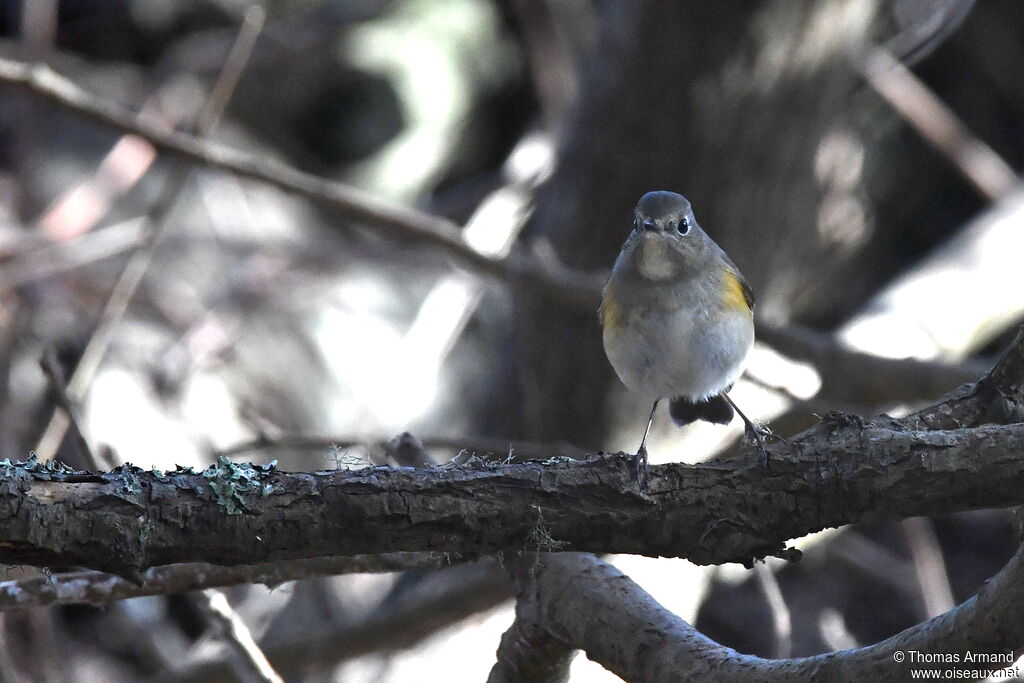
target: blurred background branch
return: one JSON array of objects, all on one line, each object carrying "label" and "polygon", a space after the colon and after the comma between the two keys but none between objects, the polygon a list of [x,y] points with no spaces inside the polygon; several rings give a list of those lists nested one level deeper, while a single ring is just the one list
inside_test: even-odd
[{"label": "blurred background branch", "polygon": [[[0,459],[25,460],[60,401],[70,405],[96,459],[172,470],[178,463],[203,468],[226,452],[295,470],[464,462],[473,452],[496,461],[632,448],[646,411],[614,380],[600,347],[595,300],[643,191],[672,188],[692,198],[700,223],[736,260],[757,293],[759,340],[735,398],[782,435],[795,434],[832,410],[892,414],[917,430],[1019,420],[1021,407],[992,393],[1001,380],[961,389],[930,410],[914,412],[982,374],[1024,318],[1019,286],[1022,81],[1024,14],[1017,0],[783,0],[680,3],[669,0],[381,0],[260,3],[266,17],[215,132],[205,139],[183,133],[215,89],[252,3],[232,0],[85,2],[11,0],[0,7],[0,179]],[[990,511],[817,533],[796,543],[805,555],[799,566],[771,560],[760,581],[739,566],[705,570],[683,561],[608,557],[668,608],[727,646],[768,657],[781,651],[780,604],[789,610],[793,656],[879,641],[974,593],[1017,547],[1006,513]],[[369,569],[409,570],[230,588],[232,604],[269,657],[303,679],[404,681],[442,670],[446,680],[481,680],[513,615],[506,587],[466,594],[460,567],[439,571],[428,556]],[[40,598],[63,606],[3,613],[4,677],[127,680],[207,671],[230,677],[224,642],[185,598],[141,597],[101,609],[68,605],[81,573],[58,571]],[[653,461],[698,461],[737,454],[738,427],[676,430],[660,415],[650,444]],[[87,351],[107,301],[135,252],[152,256],[98,356]],[[610,680],[613,675],[582,657],[568,669],[573,680]],[[88,574],[87,589],[135,596],[129,582]],[[178,178],[157,245],[147,224]],[[249,575],[209,567],[193,577],[233,583]],[[39,586],[40,576],[12,567],[8,586]],[[82,392],[61,391],[61,380],[91,374]],[[56,456],[84,467],[70,438]],[[981,488],[977,501],[991,503],[1005,481]],[[430,438],[385,440],[407,430]]]}]

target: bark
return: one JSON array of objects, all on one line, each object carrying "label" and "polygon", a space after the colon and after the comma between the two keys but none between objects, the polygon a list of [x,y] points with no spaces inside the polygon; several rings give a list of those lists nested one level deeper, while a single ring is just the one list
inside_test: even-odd
[{"label": "bark", "polygon": [[[1002,571],[981,589],[977,595],[951,611],[913,627],[872,646],[803,658],[768,660],[736,652],[709,639],[663,607],[618,570],[590,555],[571,553],[542,556],[534,567],[531,581],[518,599],[530,600],[548,636],[568,646],[584,648],[588,656],[628,681],[851,681],[909,681],[911,669],[970,670],[996,670],[1010,666],[1024,643],[1024,548],[1020,549]],[[1009,661],[992,664],[964,661],[966,653],[1010,655]],[[920,663],[913,660],[914,651],[931,655],[956,654],[959,662]],[[963,679],[976,679],[980,676],[963,675]]]},{"label": "bark", "polygon": [[[537,563],[536,553],[525,553],[519,557],[506,559],[520,588],[516,604],[516,615],[514,623],[502,636],[497,653],[497,660],[488,677],[488,683],[561,683],[569,680],[570,665],[576,654],[577,649],[554,637],[544,625],[538,612],[539,597],[536,593],[538,584],[534,579],[533,573]],[[535,593],[527,597],[526,592],[532,589]]]},{"label": "bark", "polygon": [[163,595],[242,584],[260,584],[275,586],[288,581],[350,573],[374,573],[443,568],[458,560],[442,553],[400,554],[366,556],[324,557],[250,565],[220,566],[207,563],[177,564],[149,569],[133,582],[104,572],[86,571],[40,575],[0,582],[0,611],[67,604],[87,604],[100,605],[119,600],[143,596]]},{"label": "bark", "polygon": [[106,474],[50,473],[21,465],[8,468],[0,488],[0,560],[7,564],[78,565],[131,577],[154,565],[201,561],[229,565],[321,556],[414,551],[484,554],[510,550],[570,550],[684,557],[698,563],[743,562],[784,551],[785,541],[820,529],[849,523],[1024,504],[1024,424],[949,431],[912,431],[893,421],[886,425],[836,417],[787,445],[772,445],[769,471],[752,455],[700,465],[676,464],[652,467],[646,492],[637,490],[631,456],[597,455],[587,459],[428,469],[377,467],[360,470],[307,473],[266,472],[239,487],[235,478],[242,466],[222,465],[216,475],[176,472],[165,475],[124,467]]},{"label": "bark", "polygon": [[224,457],[205,471],[147,472],[127,465],[102,475],[79,472],[54,464],[0,462],[0,562],[93,568],[141,580],[141,571],[154,566],[188,561],[232,565],[322,556],[431,551],[469,556],[512,550],[570,550],[684,557],[699,563],[744,562],[785,551],[785,541],[823,528],[869,520],[894,519],[1024,503],[1024,340],[1023,331],[991,371],[976,383],[901,421],[882,416],[871,421],[835,413],[793,439],[769,445],[769,468],[752,454],[711,463],[652,466],[646,490],[637,488],[632,456],[597,454],[583,461],[561,458],[504,465],[477,460],[468,465],[419,468],[377,466],[356,471],[284,473],[270,467],[233,463]]}]

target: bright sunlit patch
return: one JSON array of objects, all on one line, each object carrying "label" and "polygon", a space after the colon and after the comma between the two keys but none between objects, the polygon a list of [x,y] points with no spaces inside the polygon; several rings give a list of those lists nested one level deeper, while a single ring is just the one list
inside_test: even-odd
[{"label": "bright sunlit patch", "polygon": [[355,166],[353,178],[366,189],[400,201],[411,201],[442,172],[448,163],[470,112],[473,90],[489,71],[500,71],[506,68],[501,62],[502,51],[494,49],[500,19],[490,4],[476,0],[449,0],[439,3],[428,0],[414,0],[374,21],[364,22],[346,32],[343,61],[371,72],[386,74],[400,97],[405,128],[371,158]]},{"label": "bright sunlit patch", "polygon": [[503,188],[491,194],[479,207],[463,232],[466,241],[479,252],[491,256],[503,256],[508,253],[517,226],[521,225],[525,219],[528,208],[523,200],[521,191],[510,188]]},{"label": "bright sunlit patch", "polygon": [[650,557],[635,555],[616,555],[605,559],[629,577],[642,577],[642,586],[661,606],[681,618],[691,623],[696,619],[697,612],[704,598],[711,576],[712,567],[697,565],[682,558]]},{"label": "bright sunlit patch", "polygon": [[416,362],[430,362],[439,363],[447,353],[454,338],[450,331],[457,329],[461,330],[465,320],[465,316],[470,307],[479,298],[478,289],[469,278],[458,275],[444,277],[434,286],[422,303],[416,317],[405,336],[403,347],[406,356],[411,357]]},{"label": "bright sunlit patch", "polygon": [[448,286],[432,289],[408,332],[403,334],[403,323],[385,316],[391,298],[386,283],[358,275],[338,287],[333,302],[318,312],[318,318],[313,326],[313,334],[332,376],[347,389],[345,399],[341,399],[332,407],[331,428],[353,430],[357,433],[374,433],[403,429],[428,411],[437,396],[439,385],[438,358],[447,352],[450,337],[445,332],[458,324],[457,318],[466,309],[465,299],[473,294],[461,283],[453,279]]},{"label": "bright sunlit patch", "polygon": [[380,273],[368,270],[348,274],[333,286],[333,290],[324,297],[325,302],[361,316],[380,316],[389,310],[393,310],[399,303],[398,298],[390,287],[383,284]]},{"label": "bright sunlit patch", "polygon": [[516,182],[525,181],[532,178],[536,183],[543,182],[553,170],[555,161],[555,152],[551,137],[539,131],[528,134],[523,137],[513,150],[503,167],[503,173],[510,179]]},{"label": "bright sunlit patch", "polygon": [[[478,613],[455,625],[436,631],[411,648],[390,653],[384,658],[377,652],[345,662],[340,668],[337,679],[350,683],[393,683],[442,681],[446,683],[475,683],[486,679],[495,661],[495,647],[514,620],[514,606],[508,602],[489,611]],[[619,681],[618,677],[610,677],[608,681]]]},{"label": "bright sunlit patch", "polygon": [[245,441],[251,433],[251,429],[242,424],[238,417],[237,397],[220,377],[210,373],[199,372],[190,375],[183,392],[182,405],[183,416],[191,431],[207,440],[216,448],[225,448],[233,444]]},{"label": "bright sunlit patch", "polygon": [[868,223],[863,202],[853,194],[831,192],[823,197],[819,203],[817,227],[822,243],[829,247],[838,247],[845,253],[850,253],[865,243],[869,235]]},{"label": "bright sunlit patch", "polygon": [[764,344],[756,343],[749,356],[747,371],[761,382],[769,386],[781,388],[791,395],[803,399],[809,399],[816,395],[821,386],[821,378],[812,364],[796,361],[786,357]]},{"label": "bright sunlit patch", "polygon": [[140,467],[167,467],[174,462],[184,465],[200,465],[200,455],[179,424],[168,417],[159,401],[140,381],[139,376],[121,368],[112,368],[101,371],[94,380],[84,403],[90,433],[89,438],[91,444],[106,444],[112,447],[122,461],[127,460]]},{"label": "bright sunlit patch", "polygon": [[[334,406],[332,420],[342,429],[374,430],[379,426],[376,422],[385,403],[384,397],[385,375],[391,375],[390,367],[396,362],[401,337],[396,327],[381,318],[366,312],[346,310],[330,307],[321,311],[312,329],[313,336],[321,350],[325,363],[333,376],[345,388],[350,400],[340,401]],[[396,396],[396,402],[406,403],[409,399]]]},{"label": "bright sunlit patch", "polygon": [[855,348],[891,358],[911,357],[953,359],[982,344],[1024,314],[1024,298],[1021,294],[1018,257],[1024,251],[1024,192],[1019,192],[1000,203],[974,223],[962,234],[940,248],[922,264],[887,288],[869,307],[841,330],[839,338]]}]

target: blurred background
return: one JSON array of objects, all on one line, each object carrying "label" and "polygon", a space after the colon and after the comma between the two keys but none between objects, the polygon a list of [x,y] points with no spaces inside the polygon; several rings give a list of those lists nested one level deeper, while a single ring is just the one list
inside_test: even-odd
[{"label": "blurred background", "polygon": [[[0,57],[45,63],[97,98],[137,111],[163,128],[188,130],[457,222],[475,250],[498,257],[516,249],[553,269],[568,267],[599,283],[630,229],[633,204],[646,190],[671,189],[689,196],[699,221],[749,278],[758,300],[759,343],[733,396],[746,411],[786,436],[831,410],[899,415],[981,375],[1024,320],[1019,258],[1024,251],[1024,196],[1016,175],[1024,160],[1024,5],[1016,0],[715,0],[283,0],[254,5],[246,0],[8,0],[0,2]],[[580,307],[530,285],[528,276],[504,283],[480,276],[435,248],[383,235],[302,197],[165,157],[140,138],[103,127],[45,100],[0,82],[0,458],[56,457],[76,467],[207,465],[218,453],[297,471],[388,462],[387,440],[406,429],[421,438],[438,464],[468,449],[502,458],[636,448],[648,409],[619,384],[603,355],[595,306]],[[873,643],[965,600],[1008,559],[1016,543],[1005,511],[981,512],[827,531],[798,541],[806,556],[797,565],[698,567],[682,560],[610,558],[666,606],[729,647],[765,656],[796,656]],[[480,562],[439,571],[350,576],[227,590],[228,597],[281,673],[292,681],[483,681],[512,614],[509,583],[496,563]],[[188,599],[158,597],[109,604],[4,612],[0,672],[5,680],[232,680],[229,655]],[[653,462],[707,460],[735,448],[741,426],[673,428],[662,412],[649,443]],[[927,361],[899,374],[851,352]],[[616,680],[580,656],[572,681]],[[9,567],[6,581],[32,573]],[[62,404],[76,417],[69,431]]]}]

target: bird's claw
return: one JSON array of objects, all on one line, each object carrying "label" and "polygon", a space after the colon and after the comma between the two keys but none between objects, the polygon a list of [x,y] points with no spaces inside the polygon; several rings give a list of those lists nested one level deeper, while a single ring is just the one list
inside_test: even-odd
[{"label": "bird's claw", "polygon": [[755,444],[760,456],[760,461],[762,468],[767,472],[770,468],[770,454],[766,446],[765,437],[780,438],[768,429],[760,427],[747,423],[744,430],[746,438]]},{"label": "bird's claw", "polygon": [[648,464],[648,456],[646,446],[641,446],[635,456],[635,475],[638,487],[642,492],[646,487]]}]

